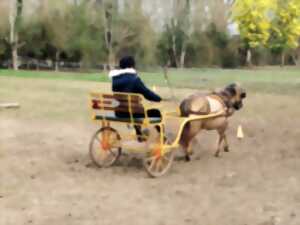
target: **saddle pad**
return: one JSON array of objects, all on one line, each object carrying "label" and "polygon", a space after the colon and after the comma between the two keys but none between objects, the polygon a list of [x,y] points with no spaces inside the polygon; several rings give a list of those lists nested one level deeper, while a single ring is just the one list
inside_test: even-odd
[{"label": "saddle pad", "polygon": [[215,99],[211,97],[207,96],[207,98],[210,108],[210,113],[215,113],[220,111],[223,110],[223,106],[222,103]]}]

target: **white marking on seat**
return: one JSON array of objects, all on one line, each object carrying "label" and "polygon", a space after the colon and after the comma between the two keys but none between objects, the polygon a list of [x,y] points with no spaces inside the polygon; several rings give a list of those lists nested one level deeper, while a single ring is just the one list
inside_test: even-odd
[{"label": "white marking on seat", "polygon": [[113,99],[111,103],[111,106],[115,108],[119,106],[120,104],[120,102],[118,100],[114,99]]}]

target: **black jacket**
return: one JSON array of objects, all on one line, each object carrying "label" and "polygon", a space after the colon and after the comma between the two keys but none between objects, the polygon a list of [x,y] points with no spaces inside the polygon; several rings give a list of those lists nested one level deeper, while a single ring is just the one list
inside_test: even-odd
[{"label": "black jacket", "polygon": [[152,101],[159,102],[161,101],[161,97],[146,87],[140,78],[138,77],[136,73],[132,73],[124,72],[126,73],[121,73],[117,75],[112,77],[112,90],[115,92],[122,92],[135,93],[142,94],[147,100]]}]

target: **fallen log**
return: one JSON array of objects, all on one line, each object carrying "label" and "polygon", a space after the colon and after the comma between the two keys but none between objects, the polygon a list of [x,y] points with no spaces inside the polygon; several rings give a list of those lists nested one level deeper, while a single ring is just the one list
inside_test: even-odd
[{"label": "fallen log", "polygon": [[0,109],[5,109],[16,108],[20,108],[20,104],[18,103],[0,103]]}]

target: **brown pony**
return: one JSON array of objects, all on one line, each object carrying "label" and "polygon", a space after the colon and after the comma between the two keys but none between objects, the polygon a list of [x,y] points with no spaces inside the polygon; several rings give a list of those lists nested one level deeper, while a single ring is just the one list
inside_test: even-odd
[{"label": "brown pony", "polygon": [[218,157],[221,150],[221,145],[224,141],[224,151],[227,152],[229,151],[228,140],[227,142],[226,131],[228,124],[228,117],[232,116],[236,110],[240,110],[243,106],[243,99],[246,98],[246,91],[237,84],[235,83],[227,86],[220,91],[211,93],[206,95],[204,94],[200,94],[192,95],[183,100],[180,105],[181,116],[198,115],[204,115],[221,111],[225,113],[218,117],[201,120],[192,121],[187,124],[184,129],[181,138],[180,143],[184,150],[186,156],[186,160],[189,161],[192,153],[191,146],[191,142],[194,137],[202,130],[217,130],[219,137],[217,151],[215,152],[215,156]]}]

